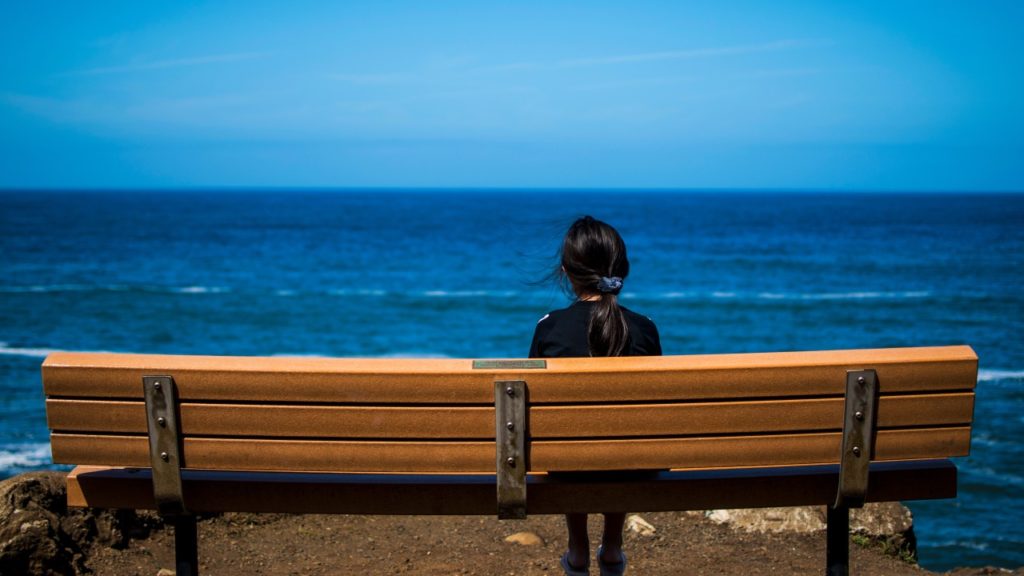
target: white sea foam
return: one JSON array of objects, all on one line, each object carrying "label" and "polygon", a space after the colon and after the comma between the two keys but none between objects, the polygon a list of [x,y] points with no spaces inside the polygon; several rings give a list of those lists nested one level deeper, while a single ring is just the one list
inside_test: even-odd
[{"label": "white sea foam", "polygon": [[55,284],[53,285],[6,286],[0,286],[0,293],[49,293],[72,292],[101,291],[123,291],[129,289],[125,286],[121,285],[97,285],[75,284]]},{"label": "white sea foam", "polygon": [[948,540],[929,545],[930,548],[968,548],[980,551],[984,551],[988,549],[989,545],[985,542],[962,540]]},{"label": "white sea foam", "polygon": [[388,291],[380,289],[360,289],[356,290],[346,289],[332,289],[327,291],[328,294],[339,296],[384,296],[388,295]]},{"label": "white sea foam", "polygon": [[901,299],[924,298],[931,296],[931,292],[925,291],[859,291],[857,292],[817,293],[762,292],[757,294],[757,298],[772,300],[851,300],[874,299]]},{"label": "white sea foam", "polygon": [[442,290],[431,290],[422,292],[422,296],[433,297],[462,298],[471,297],[509,297],[517,295],[517,291],[502,291],[480,290],[458,290],[454,291]]},{"label": "white sea foam", "polygon": [[[933,295],[928,291],[867,291],[830,293],[766,292],[753,293],[720,290],[708,292],[678,291],[654,292],[623,292],[622,297],[629,299],[688,299],[692,298],[819,301],[824,300],[905,299],[926,298]],[[51,285],[0,286],[0,293],[50,293],[73,292],[122,292],[135,291],[156,293],[200,295],[207,294],[219,294],[231,292],[232,288],[225,286],[166,286],[110,284],[55,284]],[[525,294],[515,290],[454,290],[432,289],[419,292],[403,293],[407,296],[438,298],[500,297],[513,297]],[[381,289],[354,289],[342,288],[327,290],[328,294],[342,296],[389,296],[391,292]],[[272,292],[279,296],[295,296],[299,291],[295,289],[277,289]]]},{"label": "white sea foam", "polygon": [[387,354],[373,355],[341,356],[335,356],[326,354],[310,353],[278,353],[271,355],[275,357],[296,358],[376,358],[397,359],[401,358],[424,359],[431,359],[454,358],[451,356],[439,353],[427,352],[396,352]]},{"label": "white sea foam", "polygon": [[1018,370],[984,369],[978,369],[978,382],[983,382],[1003,380],[1024,380],[1024,371]]},{"label": "white sea foam", "polygon": [[965,467],[961,468],[963,474],[967,477],[973,476],[980,477],[991,480],[1002,486],[1010,485],[1017,486],[1024,486],[1024,477],[1000,471],[987,467]]},{"label": "white sea foam", "polygon": [[168,290],[171,292],[181,294],[215,294],[228,292],[230,290],[225,287],[215,286],[211,287],[205,286],[185,286],[187,287],[171,288]]},{"label": "white sea foam", "polygon": [[924,291],[880,292],[865,291],[865,292],[830,293],[808,294],[801,294],[800,299],[819,300],[833,300],[837,299],[841,300],[852,299],[891,299],[914,298],[922,298],[930,296],[930,292]]},{"label": "white sea foam", "polygon": [[35,357],[45,357],[52,353],[59,352],[61,350],[46,348],[12,347],[7,346],[7,342],[0,342],[0,355]]},{"label": "white sea foam", "polygon": [[[49,348],[23,347],[14,347],[8,346],[8,343],[0,341],[0,355],[17,356],[34,357],[43,358],[51,354],[68,351],[63,349]],[[78,351],[81,352],[107,353],[109,351],[98,350],[96,351]]]},{"label": "white sea foam", "polygon": [[990,447],[1007,444],[1007,443],[998,439],[994,438],[989,434],[985,433],[976,433],[972,435],[971,440],[972,444]]},{"label": "white sea foam", "polygon": [[6,472],[18,469],[28,469],[37,468],[51,463],[51,452],[49,443],[18,444],[0,446],[0,472]]},{"label": "white sea foam", "polygon": [[216,294],[230,291],[228,287],[214,286],[201,286],[197,285],[180,287],[143,285],[136,286],[121,284],[55,284],[51,285],[5,286],[0,286],[0,293],[43,293],[86,292],[126,292],[134,290],[148,292],[183,294]]},{"label": "white sea foam", "polygon": [[633,296],[640,298],[669,299],[722,299],[767,300],[814,301],[849,300],[864,300],[871,299],[892,300],[926,298],[932,296],[931,292],[925,291],[867,291],[826,293],[776,292],[772,291],[756,292],[741,292],[722,290],[707,292],[677,291],[670,291],[655,293],[634,293]]},{"label": "white sea foam", "polygon": [[[54,353],[66,352],[66,350],[50,348],[11,347],[5,342],[0,341],[0,355],[33,357],[42,358]],[[434,352],[399,351],[392,353],[377,355],[362,355],[357,357],[384,358],[452,358],[451,356]],[[281,357],[311,358],[340,357],[335,355],[310,352],[286,352],[272,354],[272,356]],[[109,353],[109,351],[80,351],[78,352]]]},{"label": "white sea foam", "polygon": [[454,358],[451,356],[439,353],[421,352],[396,352],[387,354],[372,356],[376,358],[399,359],[403,358],[422,359],[426,358],[433,359],[439,359]]}]

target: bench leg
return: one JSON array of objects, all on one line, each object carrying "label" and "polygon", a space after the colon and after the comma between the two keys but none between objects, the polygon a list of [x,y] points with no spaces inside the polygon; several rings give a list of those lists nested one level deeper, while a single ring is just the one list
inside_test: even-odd
[{"label": "bench leg", "polygon": [[827,509],[827,529],[826,576],[848,576],[849,572],[849,508],[845,506],[834,507],[830,506]]},{"label": "bench leg", "polygon": [[197,520],[196,515],[186,515],[173,518],[175,547],[175,563],[177,576],[198,576],[198,563]]}]

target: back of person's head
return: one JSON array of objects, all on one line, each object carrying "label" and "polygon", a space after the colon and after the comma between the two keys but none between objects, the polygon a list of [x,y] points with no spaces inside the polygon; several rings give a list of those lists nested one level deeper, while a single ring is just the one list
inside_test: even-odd
[{"label": "back of person's head", "polygon": [[619,233],[611,226],[587,215],[575,221],[569,228],[564,239],[560,253],[560,275],[568,282],[577,298],[582,299],[600,298],[592,307],[588,331],[588,343],[591,356],[620,356],[625,351],[629,340],[628,325],[624,314],[618,303],[618,295],[629,272],[629,264],[625,245]]}]

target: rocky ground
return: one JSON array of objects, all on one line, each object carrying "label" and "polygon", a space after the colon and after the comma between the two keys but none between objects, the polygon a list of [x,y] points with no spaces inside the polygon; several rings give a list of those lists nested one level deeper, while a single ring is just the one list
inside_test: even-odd
[{"label": "rocky ground", "polygon": [[[490,517],[413,517],[226,514],[200,519],[200,573],[222,575],[290,574],[559,575],[558,557],[566,546],[562,518],[539,515],[523,521],[499,521]],[[0,575],[36,574],[167,575],[173,567],[172,530],[151,514],[68,511],[63,509],[63,478],[57,473],[35,473],[0,482]],[[632,575],[709,574],[732,575],[763,574],[821,574],[824,563],[823,511],[809,508],[705,513],[654,513],[631,519],[625,540]],[[908,515],[898,506],[873,511],[852,520],[855,544],[850,547],[853,573],[887,576],[931,574],[908,561],[914,546]],[[953,572],[958,576],[1005,573],[1024,576],[1024,570],[1006,571],[976,569]],[[600,534],[599,517],[591,517],[591,534]]]}]

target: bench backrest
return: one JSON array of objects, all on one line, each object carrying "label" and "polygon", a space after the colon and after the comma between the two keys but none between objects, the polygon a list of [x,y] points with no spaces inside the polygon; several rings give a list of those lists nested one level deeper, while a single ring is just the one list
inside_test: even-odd
[{"label": "bench backrest", "polygon": [[183,467],[196,469],[337,472],[430,473],[495,473],[495,381],[526,381],[528,471],[648,469],[691,469],[830,464],[840,460],[847,370],[875,369],[880,392],[874,460],[908,460],[964,456],[969,450],[978,359],[970,346],[947,347],[626,358],[547,359],[544,363],[475,361],[458,359],[364,359],[228,357],[71,353],[50,354],[42,368],[53,456],[56,463],[138,467],[151,466],[142,377],[170,376],[177,388]]}]

